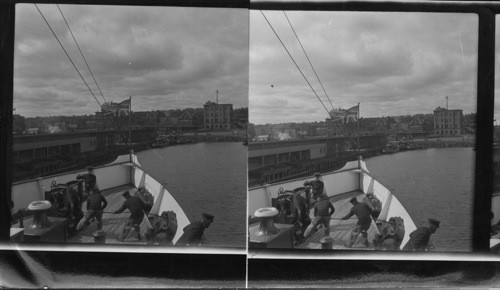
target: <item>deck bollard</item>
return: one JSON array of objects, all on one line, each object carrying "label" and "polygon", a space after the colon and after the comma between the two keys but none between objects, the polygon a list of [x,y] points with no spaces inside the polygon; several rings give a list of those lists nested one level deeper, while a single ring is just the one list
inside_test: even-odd
[{"label": "deck bollard", "polygon": [[94,241],[94,243],[99,244],[104,244],[105,242],[106,232],[105,232],[101,230],[98,230],[93,233]]},{"label": "deck bollard", "polygon": [[49,201],[41,200],[43,201],[35,201],[31,202],[28,206],[28,210],[32,211],[33,213],[33,219],[32,224],[30,228],[33,229],[38,229],[47,228],[51,226],[52,224],[48,218],[47,214],[49,209],[53,206],[52,205]]},{"label": "deck bollard", "polygon": [[321,249],[332,249],[333,247],[333,239],[329,236],[327,236],[321,239],[320,240],[321,245]]},{"label": "deck bollard", "polygon": [[274,217],[278,215],[278,211],[276,208],[272,207],[267,207],[269,208],[261,208],[255,211],[254,216],[259,218],[260,220],[260,224],[258,232],[255,234],[258,236],[264,236],[273,234],[277,234],[280,230],[275,226],[273,221]]}]

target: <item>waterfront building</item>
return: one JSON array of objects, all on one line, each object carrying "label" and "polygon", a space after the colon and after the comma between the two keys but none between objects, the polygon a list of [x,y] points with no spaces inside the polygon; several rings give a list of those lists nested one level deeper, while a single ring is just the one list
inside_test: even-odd
[{"label": "waterfront building", "polygon": [[220,104],[213,102],[209,101],[204,104],[204,129],[231,129],[231,124],[233,109],[233,104]]},{"label": "waterfront building", "polygon": [[184,110],[182,114],[179,118],[179,123],[180,127],[193,127],[194,112],[190,110]]},{"label": "waterfront building", "polygon": [[[312,175],[313,172],[318,171],[324,172],[337,169],[344,165],[347,160],[352,160],[357,158],[357,152],[352,148],[357,148],[357,138],[333,137],[313,137],[315,138],[295,139],[263,142],[250,142],[248,145],[248,163],[249,185],[250,187],[292,178],[303,175]],[[386,138],[384,134],[375,134],[370,136],[362,136],[359,138],[360,146],[360,154],[365,157],[375,154],[383,149],[387,142]]]},{"label": "waterfront building", "polygon": [[265,142],[269,141],[270,136],[268,134],[266,135],[257,135],[259,136],[255,137],[255,141],[260,142]]},{"label": "waterfront building", "polygon": [[[108,162],[113,160],[119,155],[128,153],[129,148],[126,144],[128,137],[129,130],[120,131],[104,130],[102,131],[92,130],[87,131],[69,132],[49,134],[15,135],[13,138],[12,153],[13,167],[13,180],[16,181],[28,179],[76,169],[91,165]],[[138,148],[136,144],[143,144],[153,142],[155,131],[150,129],[131,129],[131,143]]]},{"label": "waterfront building", "polygon": [[456,109],[454,110],[450,110],[443,108],[439,107],[434,110],[434,134],[438,135],[449,136],[459,136],[463,135],[463,123],[464,121],[463,110]]}]

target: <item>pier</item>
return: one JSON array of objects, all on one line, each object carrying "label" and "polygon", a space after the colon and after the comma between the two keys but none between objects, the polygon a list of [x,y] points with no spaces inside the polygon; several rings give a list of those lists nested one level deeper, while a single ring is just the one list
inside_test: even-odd
[{"label": "pier", "polygon": [[[280,141],[258,142],[249,143],[248,165],[249,175],[248,186],[252,187],[306,176],[312,176],[314,172],[328,172],[342,168],[346,162],[356,160],[358,155],[349,142],[349,138],[339,137],[325,137],[321,138],[296,139]],[[424,150],[432,148],[448,148],[475,147],[475,136],[461,137],[424,138],[401,142],[401,147],[399,152],[413,150]],[[359,155],[364,159],[383,154],[383,150],[387,143],[386,135],[360,136],[360,144]]]},{"label": "pier", "polygon": [[[90,165],[96,166],[108,163],[116,159],[120,155],[126,154],[131,150],[138,152],[151,149],[158,131],[158,128],[138,128],[130,130],[130,144],[128,144],[128,130],[94,130],[48,134],[14,135],[14,139],[12,151],[12,157],[14,169],[13,181],[15,182],[83,168]],[[166,146],[189,144],[203,142],[246,142],[246,131],[242,130],[236,131],[195,132],[179,134],[174,136],[169,136],[169,141]]]}]

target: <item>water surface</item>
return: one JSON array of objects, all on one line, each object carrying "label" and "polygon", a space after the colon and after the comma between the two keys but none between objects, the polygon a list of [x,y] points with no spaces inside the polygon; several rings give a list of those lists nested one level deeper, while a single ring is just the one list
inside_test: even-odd
[{"label": "water surface", "polygon": [[238,247],[246,248],[246,213],[247,169],[247,147],[238,142],[222,142],[220,143],[202,143],[174,146],[140,152],[137,154],[139,161],[146,171],[159,181],[167,183],[166,188],[175,198],[191,221],[199,220],[204,212],[210,213],[215,216],[214,223],[204,232],[211,246]]},{"label": "water surface", "polygon": [[440,229],[432,236],[432,240],[438,251],[472,251],[472,232],[475,153],[472,148],[441,148],[401,152],[389,155],[383,155],[371,158],[365,160],[370,173],[380,182],[388,188],[394,190],[395,194],[412,217],[417,227],[426,224],[428,217],[436,218],[441,221]]}]

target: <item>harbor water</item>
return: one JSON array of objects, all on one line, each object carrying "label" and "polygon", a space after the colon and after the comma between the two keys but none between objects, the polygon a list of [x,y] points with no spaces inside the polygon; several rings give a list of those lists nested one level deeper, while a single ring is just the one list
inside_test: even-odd
[{"label": "harbor water", "polygon": [[148,150],[137,154],[140,163],[148,173],[160,182],[166,182],[166,188],[172,194],[191,221],[200,220],[204,212],[213,214],[215,218],[211,226],[205,231],[205,235],[209,242],[209,246],[245,248],[246,244],[246,217],[247,147],[238,142],[218,142],[213,143],[200,143],[174,146]]},{"label": "harbor water", "polygon": [[472,148],[440,148],[402,152],[374,157],[365,160],[369,171],[378,181],[393,191],[413,219],[417,227],[426,224],[428,218],[434,218],[441,221],[440,227],[431,239],[437,251],[456,251],[465,252],[472,251],[472,232],[473,210],[475,153]]}]

